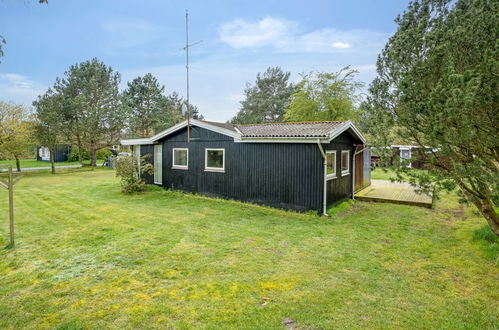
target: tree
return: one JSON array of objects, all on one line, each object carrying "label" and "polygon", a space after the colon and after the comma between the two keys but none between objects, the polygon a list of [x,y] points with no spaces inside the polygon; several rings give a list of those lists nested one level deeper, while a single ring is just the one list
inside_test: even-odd
[{"label": "tree", "polygon": [[29,146],[32,141],[32,122],[28,110],[21,105],[11,103],[7,103],[0,101],[0,158],[15,159],[16,163],[17,171],[21,172],[20,163],[20,157],[26,154]]},{"label": "tree", "polygon": [[167,103],[163,94],[164,90],[164,86],[160,86],[157,79],[152,74],[148,73],[142,77],[138,77],[128,83],[128,87],[124,92],[125,101],[130,110],[129,123],[129,127],[132,133],[137,136],[144,137],[150,136],[157,132],[159,127],[163,126],[161,122],[168,121],[168,115],[165,110]]},{"label": "tree", "polygon": [[359,89],[363,87],[362,83],[355,80],[355,76],[358,72],[347,66],[336,72],[311,72],[307,74],[302,74],[302,79],[297,85],[297,91],[292,95],[291,102],[284,117],[286,121],[318,121],[355,120],[359,119],[359,112],[355,105],[360,101],[360,97],[358,93]]},{"label": "tree", "polygon": [[121,75],[95,58],[94,59],[71,66],[63,79],[57,79],[54,89],[61,97],[63,104],[61,111],[63,114],[62,121],[67,122],[68,126],[81,144],[80,148],[85,146],[89,151],[92,166],[96,166],[96,150],[118,142],[124,128],[127,114],[126,108],[123,104],[121,95],[118,87]]},{"label": "tree", "polygon": [[50,152],[51,173],[55,175],[55,152],[57,144],[61,142],[61,127],[63,126],[62,111],[63,104],[61,101],[61,95],[55,93],[50,88],[46,93],[38,97],[37,101],[33,102],[36,112],[35,134],[37,142],[48,148]]},{"label": "tree", "polygon": [[[499,60],[498,45],[499,21],[497,17],[499,6],[498,1],[480,0],[418,0],[412,2],[404,13],[397,17],[398,30],[389,40],[377,61],[378,77],[371,83],[368,109],[374,128],[372,135],[376,137],[375,144],[388,145],[390,139],[385,133],[396,132],[398,136],[417,145],[431,147],[425,154],[424,161],[428,166],[428,172],[408,172],[411,181],[425,191],[432,189],[451,189],[457,185],[460,189],[463,199],[474,204],[488,222],[493,232],[499,235],[499,219],[496,209],[499,199],[499,117],[498,92]],[[403,167],[397,171],[407,171]]]},{"label": "tree", "polygon": [[283,121],[285,111],[290,101],[291,94],[295,91],[293,84],[289,82],[290,72],[285,72],[279,67],[269,67],[263,74],[258,73],[256,77],[255,85],[253,86],[248,83],[245,90],[245,100],[241,102],[241,109],[231,121],[232,123],[245,124],[272,122],[279,122]]}]

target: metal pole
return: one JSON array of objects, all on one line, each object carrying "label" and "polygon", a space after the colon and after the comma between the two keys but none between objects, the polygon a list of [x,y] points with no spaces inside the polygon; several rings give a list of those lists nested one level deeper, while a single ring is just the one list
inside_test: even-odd
[{"label": "metal pole", "polygon": [[13,194],[13,188],[14,184],[13,179],[13,174],[12,165],[8,165],[8,177],[9,205],[9,216],[10,238],[10,247],[14,247],[15,242],[14,239],[14,215]]},{"label": "metal pole", "polygon": [[188,118],[187,119],[187,130],[188,144],[190,141],[190,110],[189,89],[189,49],[188,28],[188,10],[186,10],[186,17],[185,15],[186,23],[186,68],[187,78],[186,82],[187,92],[186,91],[187,99],[187,114]]}]

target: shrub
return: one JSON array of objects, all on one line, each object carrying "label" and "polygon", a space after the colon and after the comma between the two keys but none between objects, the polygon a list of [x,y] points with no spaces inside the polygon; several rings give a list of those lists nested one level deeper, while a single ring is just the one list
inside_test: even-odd
[{"label": "shrub", "polygon": [[113,155],[111,151],[107,148],[103,148],[96,151],[97,160],[98,159],[105,159]]},{"label": "shrub", "polygon": [[[68,157],[68,161],[79,161],[78,151],[78,147],[72,147],[70,153]],[[87,151],[83,149],[82,150],[82,156],[83,160],[89,160],[90,158],[90,157]]]},{"label": "shrub", "polygon": [[136,157],[132,156],[121,156],[116,158],[116,176],[121,178],[122,193],[131,194],[137,192],[145,191],[147,189],[147,185],[142,178],[144,174],[153,174],[153,165],[146,162],[146,155],[140,159],[140,164]]}]

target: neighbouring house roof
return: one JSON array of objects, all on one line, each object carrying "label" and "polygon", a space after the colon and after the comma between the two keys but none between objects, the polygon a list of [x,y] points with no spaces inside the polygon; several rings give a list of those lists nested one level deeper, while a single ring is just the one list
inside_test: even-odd
[{"label": "neighbouring house roof", "polygon": [[[323,143],[329,142],[345,131],[349,131],[356,137],[364,143],[366,142],[364,137],[351,121],[329,121],[307,122],[294,122],[272,123],[243,125],[191,119],[190,125],[200,127],[220,133],[234,138],[235,142],[315,142],[318,140]],[[165,137],[187,126],[187,120],[157,134],[150,138],[121,140],[122,145],[152,144]]]}]

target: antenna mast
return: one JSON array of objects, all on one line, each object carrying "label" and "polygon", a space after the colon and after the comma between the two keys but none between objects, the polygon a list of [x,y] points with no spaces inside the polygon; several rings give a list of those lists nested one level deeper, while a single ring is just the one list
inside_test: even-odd
[{"label": "antenna mast", "polygon": [[187,130],[188,142],[190,142],[190,124],[191,110],[190,106],[189,83],[189,48],[203,41],[201,40],[196,42],[192,44],[189,44],[188,18],[189,14],[187,8],[186,11],[185,17],[186,29],[186,44],[184,48],[181,48],[186,51],[186,96],[187,118]]}]

